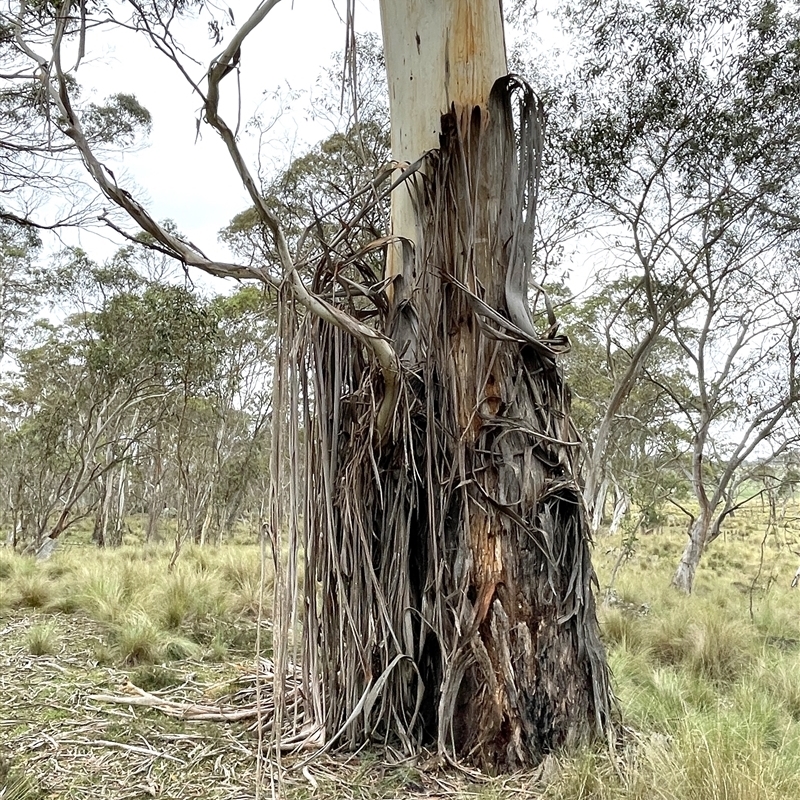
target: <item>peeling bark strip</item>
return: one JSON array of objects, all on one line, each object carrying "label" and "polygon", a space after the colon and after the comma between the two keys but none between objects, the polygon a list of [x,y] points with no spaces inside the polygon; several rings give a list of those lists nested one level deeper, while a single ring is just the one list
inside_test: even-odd
[{"label": "peeling bark strip", "polygon": [[[527,258],[531,253],[542,113],[529,87],[510,76],[496,82],[487,105],[443,116],[439,149],[429,154],[424,172],[408,189],[419,224],[415,249],[406,247],[393,307],[382,323],[403,361],[400,396],[389,437],[376,446],[374,422],[382,391],[381,378],[352,337],[317,320],[308,356],[315,368],[314,421],[309,438],[307,613],[307,663],[318,665],[328,732],[354,747],[369,739],[389,740],[413,752],[422,743],[435,743],[445,757],[467,759],[491,770],[532,765],[556,747],[610,733],[612,703],[604,651],[599,639],[592,588],[588,523],[575,476],[576,438],[569,420],[569,397],[555,359],[568,345],[545,313],[545,334],[538,334],[526,302]],[[326,263],[315,281],[321,292],[335,280],[335,269]],[[517,97],[520,131],[515,135],[512,106]]]}]

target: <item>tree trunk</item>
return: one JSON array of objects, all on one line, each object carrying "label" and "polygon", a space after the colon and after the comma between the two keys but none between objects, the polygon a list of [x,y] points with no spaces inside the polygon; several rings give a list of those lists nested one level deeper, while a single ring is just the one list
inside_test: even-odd
[{"label": "tree trunk", "polygon": [[618,484],[615,484],[615,503],[611,521],[609,527],[609,534],[614,535],[620,529],[623,520],[630,506],[631,498]]},{"label": "tree trunk", "polygon": [[[709,540],[713,522],[713,515],[718,504],[716,494],[709,499],[706,489],[704,478],[704,452],[712,416],[705,411],[701,416],[700,425],[694,437],[692,459],[692,488],[700,509],[697,518],[692,520],[689,527],[688,538],[678,566],[672,580],[672,586],[687,594],[691,593],[696,571],[704,549]],[[715,524],[718,530],[719,521]]]},{"label": "tree trunk", "polygon": [[151,483],[152,487],[148,505],[148,515],[145,542],[160,542],[159,523],[164,506],[163,487],[162,436],[160,428],[157,428],[153,456],[152,479]]},{"label": "tree trunk", "polygon": [[690,526],[688,539],[672,581],[673,586],[688,594],[692,593],[694,578],[699,564],[706,547],[720,535],[722,525],[728,514],[727,507],[720,509],[714,497],[708,506]]},{"label": "tree trunk", "polygon": [[113,525],[109,539],[112,546],[117,547],[122,546],[124,535],[127,492],[127,465],[125,461],[122,461],[117,478],[118,484],[114,507]]},{"label": "tree trunk", "polygon": [[[586,473],[587,469],[592,465],[588,464],[584,466],[585,483],[584,484],[584,500],[587,506],[590,511],[592,530],[596,535],[599,532],[605,517],[605,509],[609,486],[610,481],[607,477],[603,478],[598,488],[595,492],[592,487],[593,483]],[[591,502],[588,498],[589,494],[592,497]]]},{"label": "tree trunk", "polygon": [[708,517],[701,513],[696,520],[691,524],[687,541],[678,566],[672,580],[672,585],[687,594],[691,594],[696,571],[708,539],[710,525]]},{"label": "tree trunk", "polygon": [[[555,357],[566,345],[548,318],[544,336],[536,332],[528,305],[526,273],[530,262],[542,111],[528,88],[505,72],[502,20],[498,0],[387,0],[382,4],[395,159],[410,162],[432,147],[417,177],[397,190],[392,212],[394,233],[406,240],[390,252],[388,270],[394,286],[383,328],[403,360],[402,389],[391,432],[383,441],[376,439],[375,411],[383,390],[379,372],[364,362],[362,351],[347,334],[318,321],[312,353],[315,364],[315,426],[309,438],[312,475],[308,493],[307,662],[320,665],[328,733],[339,732],[352,747],[373,736],[413,749],[423,742],[434,743],[444,757],[470,760],[491,771],[535,764],[555,748],[609,733],[612,704],[605,659],[596,624],[587,518],[575,474],[578,444],[569,420],[569,399]],[[336,276],[321,270],[316,279],[320,291]],[[519,144],[514,127],[513,97],[519,97]]]},{"label": "tree trunk", "polygon": [[99,498],[95,515],[92,536],[92,541],[99,547],[105,547],[107,543],[106,539],[111,500],[111,476],[109,472],[106,475],[102,476],[98,482],[98,494]]}]

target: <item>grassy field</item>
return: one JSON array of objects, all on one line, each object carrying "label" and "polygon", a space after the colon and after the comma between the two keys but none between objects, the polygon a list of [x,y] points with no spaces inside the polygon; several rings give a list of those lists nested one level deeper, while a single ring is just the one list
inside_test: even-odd
[{"label": "grassy field", "polygon": [[[186,547],[174,572],[168,573],[169,548],[134,545],[106,551],[69,543],[43,564],[0,549],[0,799],[13,800],[40,798],[252,798],[255,794],[255,736],[247,723],[198,722],[172,718],[152,708],[106,703],[95,696],[131,692],[130,683],[156,696],[186,703],[226,704],[242,697],[253,669],[260,568],[256,547],[232,544],[220,549]],[[482,781],[429,768],[388,766],[375,755],[326,757],[287,777],[283,792],[289,797],[439,797],[472,798],[539,797],[551,799],[798,800],[800,789],[800,591],[788,588],[797,565],[786,528],[762,544],[765,524],[758,513],[745,514],[707,553],[692,597],[680,596],[668,586],[683,540],[678,527],[641,537],[609,590],[606,584],[623,545],[619,538],[600,538],[594,552],[601,583],[601,621],[624,725],[618,751],[593,750],[551,758],[534,774]],[[269,627],[262,626],[262,641],[269,647]]]}]

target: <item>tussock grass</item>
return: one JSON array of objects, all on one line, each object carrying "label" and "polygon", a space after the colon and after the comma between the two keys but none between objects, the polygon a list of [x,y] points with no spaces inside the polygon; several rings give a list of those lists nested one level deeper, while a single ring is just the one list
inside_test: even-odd
[{"label": "tussock grass", "polygon": [[800,662],[795,658],[787,658],[780,655],[769,655],[760,662],[758,669],[754,672],[753,679],[760,692],[769,697],[772,702],[792,717],[795,722],[800,722]]},{"label": "tussock grass", "polygon": [[15,571],[17,561],[17,557],[7,548],[0,547],[0,581],[5,581],[9,580]]},{"label": "tussock grass", "polygon": [[[260,555],[254,547],[247,552],[235,549],[224,549],[219,563],[219,570],[223,581],[232,588],[231,596],[234,610],[254,616],[258,612],[261,577]],[[273,589],[272,574],[267,576],[264,588],[264,602],[269,602]]]},{"label": "tussock grass", "polygon": [[161,660],[166,639],[162,631],[149,616],[142,612],[133,612],[115,622],[111,629],[110,636],[110,641],[116,653],[118,660],[125,664],[133,666],[144,663],[151,663]]},{"label": "tussock grass", "polygon": [[188,630],[200,641],[206,641],[213,637],[216,630],[215,620],[226,620],[231,616],[234,603],[229,589],[217,574],[206,572],[193,572],[181,565],[175,572],[167,576],[155,590],[152,598],[155,607],[158,611],[162,625],[171,631]]},{"label": "tussock grass", "polygon": [[[799,592],[788,589],[797,562],[788,552],[770,545],[760,566],[763,528],[751,521],[711,547],[700,567],[693,595],[686,598],[668,587],[681,541],[664,533],[641,538],[638,552],[618,574],[614,604],[600,608],[599,615],[627,733],[621,752],[585,751],[571,757],[559,757],[559,769],[545,791],[545,797],[616,800],[795,800],[800,796],[800,638]],[[601,584],[610,571],[616,551],[607,538],[596,560]]]},{"label": "tussock grass", "polygon": [[20,770],[9,767],[5,769],[0,761],[0,796],[5,800],[40,800],[43,796],[33,781]]},{"label": "tussock grass", "polygon": [[131,673],[131,681],[137,686],[147,691],[152,692],[170,688],[180,684],[183,677],[182,673],[159,665],[144,665],[134,669]]},{"label": "tussock grass", "polygon": [[[798,800],[800,788],[800,591],[787,588],[798,564],[786,550],[768,546],[760,571],[762,527],[750,518],[709,549],[698,573],[694,595],[685,598],[668,585],[683,542],[681,528],[641,537],[636,554],[618,572],[609,605],[600,605],[599,614],[626,732],[615,754],[597,748],[556,756],[533,793],[554,800]],[[62,549],[44,564],[0,550],[0,613],[33,616],[37,622],[27,632],[26,647],[33,653],[32,638],[41,636],[44,652],[56,653],[64,641],[47,642],[48,615],[55,612],[86,617],[98,623],[102,637],[90,646],[98,663],[125,667],[134,683],[150,691],[170,690],[206,664],[251,656],[253,651],[260,594],[260,558],[256,546],[197,547],[187,544],[172,574],[168,572],[169,546],[126,547],[102,552],[86,546]],[[616,560],[618,541],[602,538],[595,555],[602,588]],[[516,795],[501,781],[489,783],[464,796],[499,799]],[[367,775],[362,792],[365,800],[378,794]],[[268,615],[273,587],[269,580],[262,598]]]},{"label": "tussock grass", "polygon": [[51,586],[46,577],[35,573],[17,575],[12,585],[11,594],[13,606],[18,608],[41,609],[48,605],[53,595]]},{"label": "tussock grass", "polygon": [[47,622],[34,625],[30,628],[26,635],[26,646],[31,655],[37,656],[52,655],[57,653],[59,648],[59,644],[54,625]]},{"label": "tussock grass", "polygon": [[123,568],[118,571],[104,568],[106,564],[86,564],[77,577],[73,595],[78,609],[84,612],[93,619],[113,626],[118,624],[126,615],[131,607],[139,605],[138,601],[148,585],[146,575],[141,575],[142,585],[130,580],[130,572]]},{"label": "tussock grass", "polygon": [[[167,546],[128,546],[105,551],[88,546],[66,547],[44,563],[0,549],[0,568],[6,577],[0,584],[0,609],[28,609],[43,613],[79,614],[101,624],[106,639],[96,647],[96,662],[135,666],[190,659],[222,661],[234,655],[251,655],[256,635],[255,617],[259,605],[261,565],[257,547],[232,545],[222,549],[187,546],[182,557],[171,574],[167,568],[171,551]],[[272,591],[269,583],[262,597],[268,614]]]},{"label": "tussock grass", "polygon": [[0,609],[41,609],[48,605],[53,595],[51,582],[33,558],[15,555],[12,551],[0,547]]}]

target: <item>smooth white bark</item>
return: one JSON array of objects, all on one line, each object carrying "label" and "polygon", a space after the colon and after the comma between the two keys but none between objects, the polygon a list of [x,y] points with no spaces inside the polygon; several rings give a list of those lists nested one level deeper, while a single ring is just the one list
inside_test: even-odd
[{"label": "smooth white bark", "polygon": [[[496,80],[507,72],[502,10],[500,0],[381,0],[380,4],[390,103],[392,156],[398,163],[414,162],[426,152],[438,147],[442,115],[455,105],[456,109],[470,109],[476,105],[484,105]],[[409,191],[403,188],[396,190],[392,200],[392,234],[417,243],[417,220]],[[387,275],[402,274],[402,247],[396,246],[389,251]]]}]

